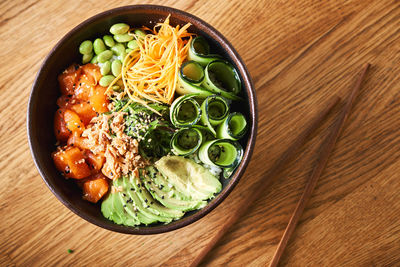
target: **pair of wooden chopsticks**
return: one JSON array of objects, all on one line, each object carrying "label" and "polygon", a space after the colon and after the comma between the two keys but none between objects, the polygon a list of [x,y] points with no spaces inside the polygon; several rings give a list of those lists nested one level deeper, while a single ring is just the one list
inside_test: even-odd
[{"label": "pair of wooden chopsticks", "polygon": [[[220,239],[236,221],[244,215],[250,208],[253,202],[261,196],[274,180],[278,178],[279,174],[290,160],[294,158],[298,149],[305,144],[308,138],[321,124],[327,116],[340,100],[340,97],[333,97],[328,103],[325,109],[321,112],[312,120],[307,128],[297,137],[293,143],[274,164],[270,171],[266,174],[265,179],[260,179],[255,186],[255,190],[233,216],[228,219],[224,225],[194,260],[190,266],[198,266]],[[354,87],[351,92],[348,100],[339,115],[335,125],[332,131],[328,136],[322,147],[317,163],[307,183],[304,191],[293,213],[271,262],[270,266],[277,266],[291,235],[294,231],[296,226],[307,203],[310,198],[320,176],[326,164],[349,114],[370,64],[366,64],[363,68]]]}]

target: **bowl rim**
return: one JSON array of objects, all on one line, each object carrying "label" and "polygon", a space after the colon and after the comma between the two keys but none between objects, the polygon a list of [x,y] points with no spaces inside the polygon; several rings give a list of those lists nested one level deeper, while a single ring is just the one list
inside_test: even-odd
[{"label": "bowl rim", "polygon": [[[165,5],[131,5],[123,6],[107,10],[97,14],[85,20],[74,27],[57,42],[44,59],[37,73],[30,92],[27,111],[27,129],[28,141],[32,157],[36,167],[42,179],[50,190],[56,197],[63,204],[74,213],[85,220],[104,229],[125,234],[143,235],[156,234],[168,232],[178,229],[198,221],[213,210],[228,196],[238,183],[248,165],[254,149],[257,134],[258,112],[258,106],[255,89],[250,74],[244,62],[232,45],[220,32],[203,20],[187,12],[174,8],[166,6]],[[38,155],[32,140],[32,131],[33,125],[31,117],[35,104],[33,99],[37,84],[49,60],[62,44],[81,29],[105,16],[116,15],[132,11],[133,10],[152,11],[156,10],[178,15],[185,20],[196,22],[195,27],[205,28],[209,30],[208,34],[219,43],[225,45],[224,49],[228,48],[231,59],[235,62],[244,81],[242,86],[247,90],[252,125],[249,128],[250,132],[247,145],[244,150],[243,159],[231,178],[231,180],[225,188],[210,202],[205,207],[188,217],[177,220],[168,224],[155,226],[129,227],[112,223],[106,223],[79,210],[58,192],[48,181],[43,171],[40,163],[37,159]]]}]

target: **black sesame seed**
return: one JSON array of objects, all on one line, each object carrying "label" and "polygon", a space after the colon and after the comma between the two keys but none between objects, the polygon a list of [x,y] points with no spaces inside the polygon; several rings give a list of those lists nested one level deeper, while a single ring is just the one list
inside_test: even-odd
[{"label": "black sesame seed", "polygon": [[148,201],[146,198],[145,200],[146,204]]},{"label": "black sesame seed", "polygon": [[164,196],[160,197],[163,199],[164,199]]}]

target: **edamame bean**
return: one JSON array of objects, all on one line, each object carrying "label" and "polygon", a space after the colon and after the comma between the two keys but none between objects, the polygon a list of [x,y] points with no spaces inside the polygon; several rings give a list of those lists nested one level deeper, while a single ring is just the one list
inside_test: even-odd
[{"label": "edamame bean", "polygon": [[92,58],[91,63],[96,64],[98,63],[97,55],[96,55]]},{"label": "edamame bean", "polygon": [[110,61],[106,61],[105,64],[104,62],[100,69],[101,74],[104,76],[108,74],[110,72],[111,68],[111,63]]},{"label": "edamame bean", "polygon": [[129,25],[128,25],[124,23],[119,23],[112,25],[110,29],[110,32],[115,35],[116,34],[123,34],[127,32],[128,32],[129,28],[130,28]]},{"label": "edamame bean", "polygon": [[118,56],[122,53],[125,52],[125,46],[122,44],[117,44],[110,49]]},{"label": "edamame bean", "polygon": [[132,51],[134,50],[132,49],[128,48],[125,50],[126,54],[128,54]]},{"label": "edamame bean", "polygon": [[137,41],[136,40],[132,40],[128,42],[127,47],[131,49],[134,49],[138,47]]},{"label": "edamame bean", "polygon": [[134,32],[134,34],[138,36],[139,38],[143,38],[147,35],[146,34],[143,30],[137,29],[135,29]]},{"label": "edamame bean", "polygon": [[82,64],[86,64],[86,63],[90,62],[93,56],[93,53],[89,53],[91,54],[83,54],[82,59]]},{"label": "edamame bean", "polygon": [[111,67],[112,74],[116,77],[121,73],[122,64],[120,60],[116,60],[112,62]]},{"label": "edamame bean", "polygon": [[102,39],[98,38],[94,41],[93,45],[94,51],[94,52],[98,55],[107,49],[106,48],[106,47]]},{"label": "edamame bean", "polygon": [[118,42],[121,43],[128,42],[134,39],[134,37],[133,36],[128,34],[129,33],[124,33],[126,34],[118,34],[114,35],[114,39]]},{"label": "edamame bean", "polygon": [[112,51],[108,50],[106,50],[104,51],[97,55],[99,56],[97,58],[99,63],[104,63],[110,59],[111,59],[112,55],[113,55]]},{"label": "edamame bean", "polygon": [[115,78],[113,75],[105,75],[107,76],[103,76],[99,81],[99,85],[105,87],[109,86],[111,83]]},{"label": "edamame bean", "polygon": [[115,42],[112,36],[108,35],[105,35],[103,38],[105,44],[109,47],[113,47],[115,44]]},{"label": "edamame bean", "polygon": [[117,85],[113,85],[112,88],[113,91],[120,91],[120,87]]},{"label": "edamame bean", "polygon": [[84,55],[85,54],[91,54],[92,52],[93,46],[91,41],[90,40],[86,40],[82,42],[79,47],[79,52]]},{"label": "edamame bean", "polygon": [[123,62],[126,56],[127,55],[125,50],[119,55],[119,59],[122,63]]}]

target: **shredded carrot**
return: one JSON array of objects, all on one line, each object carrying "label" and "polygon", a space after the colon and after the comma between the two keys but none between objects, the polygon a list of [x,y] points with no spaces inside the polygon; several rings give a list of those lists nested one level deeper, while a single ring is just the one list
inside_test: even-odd
[{"label": "shredded carrot", "polygon": [[188,23],[182,27],[178,26],[174,27],[169,24],[169,15],[163,23],[159,23],[152,29],[142,28],[148,32],[144,38],[134,35],[139,47],[131,51],[126,57],[122,66],[121,75],[114,80],[114,82],[109,85],[108,92],[118,79],[122,78],[124,86],[123,94],[129,97],[131,101],[138,102],[147,106],[147,103],[152,102],[171,104],[172,103],[177,83],[180,66],[187,56],[190,42],[193,34],[187,32],[187,28],[192,24]]}]

